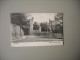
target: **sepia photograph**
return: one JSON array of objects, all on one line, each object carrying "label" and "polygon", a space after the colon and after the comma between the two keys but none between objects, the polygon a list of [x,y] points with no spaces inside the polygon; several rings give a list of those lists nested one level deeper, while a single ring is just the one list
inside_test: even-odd
[{"label": "sepia photograph", "polygon": [[11,47],[20,47],[35,46],[52,46],[63,45],[64,43],[63,28],[63,13],[10,13],[10,33],[11,37],[10,35],[11,41]]}]

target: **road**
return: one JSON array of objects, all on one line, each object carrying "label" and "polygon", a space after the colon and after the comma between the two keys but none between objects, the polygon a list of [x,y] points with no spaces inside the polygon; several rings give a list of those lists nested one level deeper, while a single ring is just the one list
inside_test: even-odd
[{"label": "road", "polygon": [[59,39],[47,38],[42,38],[41,36],[29,35],[27,36],[25,36],[25,38],[20,40],[12,41],[15,42],[42,42],[55,41],[62,41],[64,39]]}]

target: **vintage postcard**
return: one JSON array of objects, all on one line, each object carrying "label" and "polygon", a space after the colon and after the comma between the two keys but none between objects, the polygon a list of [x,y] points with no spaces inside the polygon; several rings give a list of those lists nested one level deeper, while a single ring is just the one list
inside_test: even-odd
[{"label": "vintage postcard", "polygon": [[52,46],[59,45],[63,45],[64,41],[63,36],[64,38],[63,33],[63,13],[10,13],[10,33],[11,37],[10,35],[11,39],[11,47],[20,47],[35,46]]}]

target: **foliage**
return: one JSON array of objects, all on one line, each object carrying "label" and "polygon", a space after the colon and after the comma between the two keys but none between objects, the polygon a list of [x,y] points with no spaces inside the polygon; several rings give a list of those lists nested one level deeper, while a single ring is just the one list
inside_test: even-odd
[{"label": "foliage", "polygon": [[57,13],[55,17],[55,19],[56,21],[63,20],[63,13]]},{"label": "foliage", "polygon": [[24,32],[25,35],[25,30],[28,31],[24,26],[29,26],[29,23],[27,22],[27,18],[26,18],[24,13],[11,13],[11,23],[16,25],[20,26],[20,35],[22,36],[21,32],[21,28]]},{"label": "foliage", "polygon": [[63,13],[57,13],[56,17],[55,15],[55,20],[57,23],[55,26],[55,33],[62,33],[63,35]]},{"label": "foliage", "polygon": [[40,23],[41,29],[41,31],[48,31],[48,23],[46,22],[42,22],[44,23]]},{"label": "foliage", "polygon": [[23,13],[11,13],[11,23],[14,24],[21,26],[21,25],[25,25],[25,21],[26,21],[25,17]]},{"label": "foliage", "polygon": [[39,30],[39,26],[37,22],[34,22],[33,26],[33,30]]}]

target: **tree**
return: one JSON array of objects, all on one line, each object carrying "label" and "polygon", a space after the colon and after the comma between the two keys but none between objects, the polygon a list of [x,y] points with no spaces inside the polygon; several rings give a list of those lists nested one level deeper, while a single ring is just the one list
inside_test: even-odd
[{"label": "tree", "polygon": [[57,21],[60,20],[63,20],[63,13],[57,13],[55,17],[56,22]]},{"label": "tree", "polygon": [[21,26],[25,25],[26,18],[25,17],[23,13],[11,13],[11,23],[16,25],[20,26],[20,34],[22,37],[21,30]]},{"label": "tree", "polygon": [[23,23],[26,25],[22,26],[21,27],[24,32],[24,35],[29,35],[30,27],[30,21],[29,20]]},{"label": "tree", "polygon": [[34,22],[33,26],[33,30],[39,30],[39,26],[37,22]]},{"label": "tree", "polygon": [[63,13],[57,13],[55,17],[55,21],[58,23],[55,25],[55,29],[56,33],[62,33],[63,36]]},{"label": "tree", "polygon": [[48,23],[46,22],[42,22],[44,23],[40,23],[41,29],[41,31],[48,31]]}]

